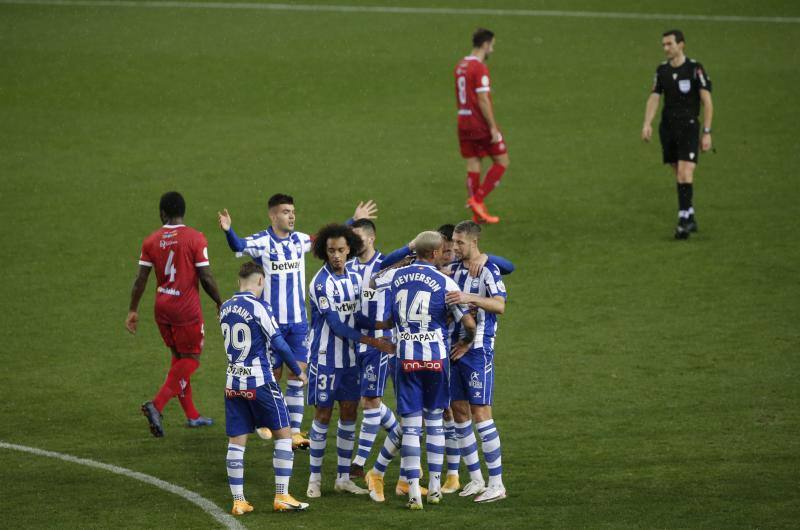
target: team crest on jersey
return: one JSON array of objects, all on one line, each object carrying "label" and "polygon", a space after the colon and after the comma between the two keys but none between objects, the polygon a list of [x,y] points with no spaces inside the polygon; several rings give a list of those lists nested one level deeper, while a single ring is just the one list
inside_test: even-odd
[{"label": "team crest on jersey", "polygon": [[374,367],[372,365],[368,365],[365,370],[364,376],[367,381],[373,382],[377,381],[377,377],[374,371]]},{"label": "team crest on jersey", "polygon": [[472,280],[472,288],[476,289],[478,288],[480,283],[479,279],[476,278]]},{"label": "team crest on jersey", "polygon": [[[478,389],[482,389],[483,385],[479,377],[479,375],[477,371],[473,371],[470,378],[469,386],[472,388]],[[476,393],[476,396],[480,394]]]},{"label": "team crest on jersey", "polygon": [[684,94],[688,93],[691,89],[691,80],[687,79],[681,79],[678,83],[679,90]]}]

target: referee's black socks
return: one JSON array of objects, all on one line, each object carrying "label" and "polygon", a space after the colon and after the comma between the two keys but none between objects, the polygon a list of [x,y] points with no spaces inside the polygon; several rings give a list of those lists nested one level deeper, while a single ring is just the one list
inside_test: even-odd
[{"label": "referee's black socks", "polygon": [[679,218],[686,219],[693,217],[694,211],[692,202],[693,198],[693,187],[692,183],[677,183],[677,189],[679,209]]}]

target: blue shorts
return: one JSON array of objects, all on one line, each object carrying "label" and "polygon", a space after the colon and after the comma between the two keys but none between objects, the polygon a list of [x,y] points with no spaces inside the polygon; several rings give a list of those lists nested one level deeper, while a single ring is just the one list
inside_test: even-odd
[{"label": "blue shorts", "polygon": [[322,408],[332,408],[335,401],[358,401],[360,397],[359,374],[358,365],[346,368],[336,368],[318,365],[317,360],[312,358],[308,372],[308,391],[307,400],[308,404]]},{"label": "blue shorts", "polygon": [[445,358],[441,363],[441,369],[437,371],[420,369],[415,371],[404,371],[403,360],[397,360],[397,367],[396,390],[397,396],[397,410],[400,415],[407,415],[427,409],[444,409],[450,406],[449,377],[449,361]]},{"label": "blue shorts", "polygon": [[[308,345],[307,343],[308,327],[307,323],[295,323],[293,324],[279,324],[279,331],[293,352],[295,361],[304,363],[308,363]],[[270,353],[273,370],[278,368],[284,363],[279,355]]]},{"label": "blue shorts", "polygon": [[357,355],[357,364],[359,369],[360,381],[360,395],[363,397],[383,397],[387,378],[390,370],[389,355],[371,347],[367,347],[366,351]]},{"label": "blue shorts", "polygon": [[472,405],[491,405],[493,400],[494,382],[493,351],[481,348],[471,350],[460,359],[452,364],[450,384],[451,400],[456,401],[467,401]]},{"label": "blue shorts", "polygon": [[231,437],[251,433],[257,428],[266,427],[273,431],[290,426],[287,408],[279,386],[273,381],[255,389],[251,389],[246,392],[236,391],[241,395],[229,398],[226,391],[225,404],[226,434]]}]

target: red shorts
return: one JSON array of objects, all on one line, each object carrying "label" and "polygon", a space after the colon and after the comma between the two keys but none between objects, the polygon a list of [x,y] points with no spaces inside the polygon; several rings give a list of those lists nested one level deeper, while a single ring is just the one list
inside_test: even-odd
[{"label": "red shorts", "polygon": [[172,325],[170,324],[158,323],[159,330],[165,345],[179,353],[186,354],[201,354],[204,343],[204,325],[202,321],[197,323],[181,326]]},{"label": "red shorts", "polygon": [[460,150],[463,158],[483,158],[487,156],[498,156],[507,153],[507,145],[501,134],[499,143],[491,143],[491,136],[476,138],[469,138],[460,134],[459,137]]}]

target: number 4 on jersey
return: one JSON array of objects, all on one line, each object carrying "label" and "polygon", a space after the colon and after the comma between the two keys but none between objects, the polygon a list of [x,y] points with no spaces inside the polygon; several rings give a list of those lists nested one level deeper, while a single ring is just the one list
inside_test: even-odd
[{"label": "number 4 on jersey", "polygon": [[168,256],[168,259],[166,263],[164,272],[165,276],[169,276],[169,282],[175,282],[175,277],[177,270],[173,263],[175,252],[171,249]]}]

